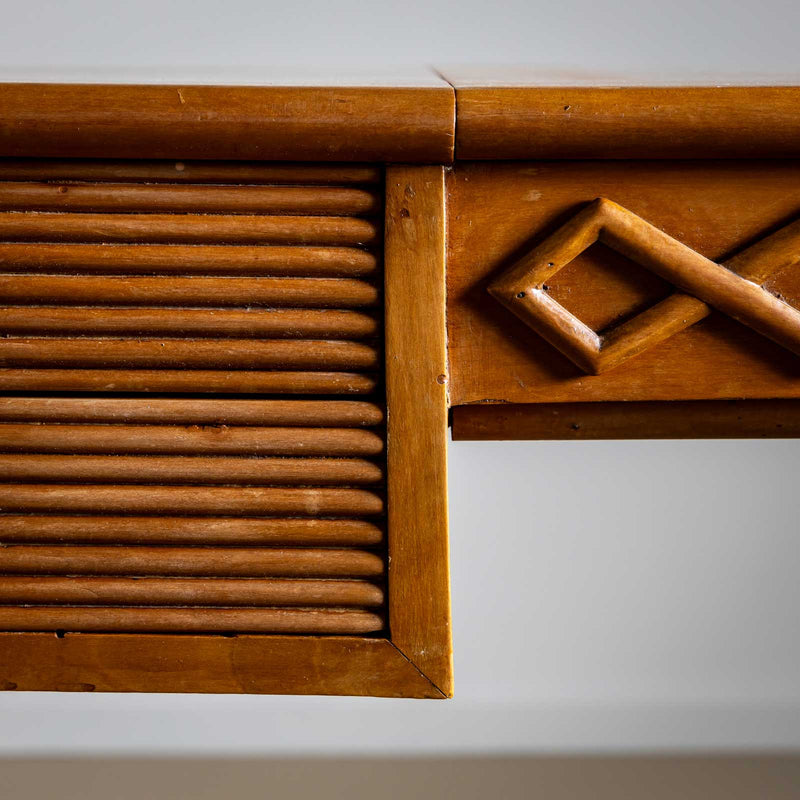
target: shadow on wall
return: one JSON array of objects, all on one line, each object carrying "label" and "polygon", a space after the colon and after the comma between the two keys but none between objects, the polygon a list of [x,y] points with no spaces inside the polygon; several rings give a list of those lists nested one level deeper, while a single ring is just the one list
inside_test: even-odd
[{"label": "shadow on wall", "polygon": [[668,800],[797,800],[800,796],[800,754],[750,756],[552,757],[359,759],[305,758],[269,759],[25,759],[0,761],[0,796],[5,800],[43,800],[54,796],[62,800],[161,800],[247,800],[254,798],[381,800],[429,798],[467,800],[514,800],[518,798],[541,798],[545,800]]}]

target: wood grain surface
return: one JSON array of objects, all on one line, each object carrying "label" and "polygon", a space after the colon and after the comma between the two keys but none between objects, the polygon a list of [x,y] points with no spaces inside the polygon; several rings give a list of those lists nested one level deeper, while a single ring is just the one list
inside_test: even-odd
[{"label": "wood grain surface", "polygon": [[768,87],[587,87],[583,86],[529,87],[462,85],[456,80],[457,117],[456,156],[459,160],[546,159],[578,159],[797,158],[800,154],[800,86]]},{"label": "wood grain surface", "polygon": [[638,439],[771,438],[792,438],[800,436],[800,400],[764,400],[728,401],[711,400],[704,401],[497,404],[460,406],[452,409],[452,432],[454,440],[551,440]]},{"label": "wood grain surface", "polygon": [[441,86],[411,87],[252,87],[5,83],[0,88],[0,153],[15,157],[175,159],[219,159],[273,161],[351,161],[449,163],[453,157],[455,102],[453,89],[442,80]]},{"label": "wood grain surface", "polygon": [[[796,161],[649,162],[531,162],[515,164],[464,164],[457,166],[449,181],[448,316],[451,404],[457,405],[486,402],[569,402],[792,398],[800,396],[800,359],[726,316],[716,313],[599,376],[588,376],[495,301],[486,291],[488,283],[595,198],[606,195],[707,259],[735,263],[737,255],[800,216],[800,167]],[[656,305],[675,291],[671,284],[601,244],[589,248],[548,282],[548,294],[590,328],[601,333]],[[777,272],[764,286],[796,307],[800,306],[800,271],[791,266]]]},{"label": "wood grain surface", "polygon": [[445,696],[452,696],[452,656],[450,614],[446,457],[448,379],[445,320],[445,199],[444,170],[439,167],[400,167],[387,169],[385,269],[386,273],[386,346],[389,561],[389,601],[391,640]]}]

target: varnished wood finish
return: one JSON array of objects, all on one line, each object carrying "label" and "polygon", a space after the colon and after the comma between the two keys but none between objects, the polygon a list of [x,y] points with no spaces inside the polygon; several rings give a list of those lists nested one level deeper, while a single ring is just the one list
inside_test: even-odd
[{"label": "varnished wood finish", "polygon": [[302,306],[312,308],[357,308],[377,305],[379,296],[377,288],[369,282],[355,279],[297,278],[248,278],[105,276],[0,275],[0,301],[9,304],[48,304],[122,306],[152,305],[169,306]]},{"label": "varnished wood finish", "polygon": [[223,214],[272,214],[330,216],[361,216],[380,212],[382,198],[373,190],[345,187],[274,186],[162,185],[115,183],[80,184],[76,183],[33,183],[0,181],[0,211],[13,211],[23,208],[29,211],[53,211],[92,212],[97,211],[154,213],[165,212],[187,213],[192,212]]},{"label": "varnished wood finish", "polygon": [[117,577],[39,576],[34,582],[28,577],[0,576],[0,605],[123,605],[146,606],[176,605],[180,606],[209,605],[234,606],[306,606],[369,607],[383,605],[383,589],[367,580],[330,579],[326,580],[266,578],[207,578]]},{"label": "varnished wood finish", "polygon": [[452,434],[454,440],[551,440],[758,438],[800,438],[800,400],[779,400],[707,401],[497,404],[462,406],[452,409]]},{"label": "varnished wood finish", "polygon": [[227,308],[210,310],[201,308],[173,308],[166,314],[163,308],[124,307],[47,306],[0,306],[0,318],[7,333],[28,334],[118,335],[131,334],[175,336],[219,336],[235,338],[312,338],[355,339],[378,337],[380,325],[374,315],[360,311],[333,309],[248,308]]},{"label": "varnished wood finish", "polygon": [[163,607],[153,608],[113,607],[19,606],[0,606],[0,628],[4,631],[40,631],[45,630],[151,632],[182,630],[188,633],[197,632],[353,634],[375,633],[385,626],[382,617],[374,612],[351,609],[243,608],[201,607],[185,608]]},{"label": "varnished wood finish", "polygon": [[222,241],[235,244],[352,246],[376,244],[380,230],[371,220],[351,217],[326,217],[182,214],[68,213],[46,212],[32,213],[0,212],[0,238],[7,241],[27,242],[126,243],[146,242],[160,244],[217,244]]},{"label": "varnished wood finish", "polygon": [[382,182],[382,170],[379,166],[367,164],[284,163],[278,162],[192,161],[178,160],[156,161],[140,159],[113,161],[97,158],[88,160],[35,158],[22,159],[4,158],[0,160],[0,181],[115,182],[230,184],[257,185],[261,184],[282,185],[374,185]]},{"label": "varnished wood finish", "polygon": [[455,106],[453,89],[443,81],[440,86],[414,87],[263,87],[86,85],[18,83],[0,85],[0,155],[17,157],[190,159],[194,158],[272,161],[352,161],[450,163],[453,153]]},{"label": "varnished wood finish", "polygon": [[4,422],[69,422],[183,424],[261,426],[337,427],[364,427],[381,424],[384,419],[384,409],[374,402],[341,400],[238,400],[234,403],[224,399],[141,398],[101,397],[15,397],[0,397],[0,419]]},{"label": "varnished wood finish", "polygon": [[800,87],[538,87],[468,86],[455,79],[458,116],[457,120],[456,157],[461,160],[484,159],[574,159],[797,158],[800,154]]},{"label": "varnished wood finish", "polygon": [[0,543],[52,544],[56,543],[89,544],[212,545],[354,547],[374,547],[385,541],[382,527],[374,521],[356,519],[239,517],[110,516],[62,515],[51,513],[47,515],[27,514],[3,514],[0,518]]},{"label": "varnished wood finish", "polygon": [[386,238],[385,242],[387,426],[390,627],[392,641],[446,697],[452,695],[452,654],[451,649],[446,490],[447,372],[445,329],[445,206],[444,171],[439,167],[402,167],[387,169]]},{"label": "varnished wood finish", "polygon": [[0,548],[0,574],[109,575],[144,575],[230,577],[379,577],[383,571],[383,559],[375,553],[352,549],[227,548],[86,546],[60,545],[5,545]]},{"label": "varnished wood finish", "polygon": [[[489,285],[489,293],[584,370],[595,375],[612,368],[703,319],[714,307],[800,356],[800,312],[757,285],[767,277],[800,262],[800,222],[795,221],[736,257],[736,264],[742,272],[734,271],[729,264],[719,266],[610,200],[599,197]],[[599,335],[549,296],[547,284],[559,271],[596,242],[604,243],[688,293],[676,292],[654,307]]]},{"label": "varnished wood finish", "polygon": [[214,426],[130,425],[125,424],[113,425],[45,423],[44,424],[0,423],[0,452],[30,452],[120,454],[158,454],[273,455],[335,457],[348,456],[377,456],[384,452],[383,436],[375,431],[355,428],[243,427]]},{"label": "varnished wood finish", "polygon": [[243,339],[121,339],[80,337],[57,339],[45,337],[37,338],[7,337],[0,339],[0,366],[117,368],[122,367],[145,368],[234,369],[361,370],[376,370],[380,367],[379,352],[373,345],[355,342],[307,339],[297,340]]},{"label": "varnished wood finish", "polygon": [[[619,204],[709,260],[740,269],[748,260],[755,269],[752,279],[763,279],[762,266],[781,267],[765,284],[765,289],[796,307],[800,305],[800,272],[792,266],[797,254],[788,245],[790,228],[778,234],[800,214],[800,168],[797,162],[674,162],[467,164],[457,166],[449,184],[448,319],[452,405],[482,402],[587,402],[800,397],[800,367],[796,356],[724,315],[698,306],[696,300],[680,301],[671,316],[679,328],[695,323],[604,374],[589,377],[504,309],[485,291],[490,282],[549,236],[596,197],[613,195]],[[593,330],[603,334],[667,299],[674,291],[673,285],[601,245],[594,245],[547,281],[547,294]]]},{"label": "varnished wood finish", "polygon": [[380,384],[377,375],[351,372],[250,371],[210,370],[140,370],[126,369],[78,370],[49,368],[45,369],[0,369],[0,391],[57,392],[173,392],[253,394],[326,395],[365,395],[373,393]]},{"label": "varnished wood finish", "polygon": [[343,516],[368,517],[383,514],[384,502],[380,494],[365,489],[343,488],[312,488],[245,486],[198,486],[184,485],[156,486],[127,485],[0,484],[0,511],[49,513],[177,515],[244,516]]},{"label": "varnished wood finish", "polygon": [[0,686],[7,690],[230,693],[309,694],[338,695],[344,694],[440,698],[444,696],[387,639],[353,637],[261,636],[241,635],[234,637],[183,635],[69,634],[59,639],[52,633],[0,633]]},{"label": "varnished wood finish", "polygon": [[13,243],[0,243],[0,268],[3,272],[38,271],[50,274],[86,273],[135,275],[140,274],[260,276],[340,277],[361,277],[374,274],[378,261],[374,253],[352,247],[257,246],[243,245],[232,248],[226,245],[103,244]]},{"label": "varnished wood finish", "polygon": [[19,483],[123,483],[138,484],[161,483],[171,484],[292,485],[371,485],[383,482],[384,472],[380,465],[364,459],[345,458],[279,458],[174,456],[95,456],[23,454],[0,455],[0,481]]}]

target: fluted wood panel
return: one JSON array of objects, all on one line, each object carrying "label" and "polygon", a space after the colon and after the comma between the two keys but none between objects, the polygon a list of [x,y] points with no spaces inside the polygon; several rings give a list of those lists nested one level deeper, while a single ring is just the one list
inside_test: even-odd
[{"label": "fluted wood panel", "polygon": [[380,170],[370,166],[0,160],[0,321],[0,543],[0,631],[49,631],[285,633],[372,635],[384,630],[385,457],[381,272],[382,191]]}]

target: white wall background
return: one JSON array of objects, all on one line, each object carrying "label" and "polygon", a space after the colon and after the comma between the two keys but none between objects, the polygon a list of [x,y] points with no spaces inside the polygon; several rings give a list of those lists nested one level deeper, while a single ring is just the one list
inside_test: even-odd
[{"label": "white wall background", "polygon": [[[710,442],[556,443],[457,443],[450,448],[452,566],[457,698],[449,703],[335,698],[0,694],[0,754],[279,754],[511,752],[800,747],[800,555],[797,442]],[[793,0],[751,2],[544,0],[357,2],[144,0],[134,3],[32,0],[0,3],[0,78],[45,77],[67,80],[121,76],[249,79],[284,65],[316,68],[333,76],[346,67],[482,62],[531,64],[691,78],[698,72],[800,79],[800,5]]]}]

